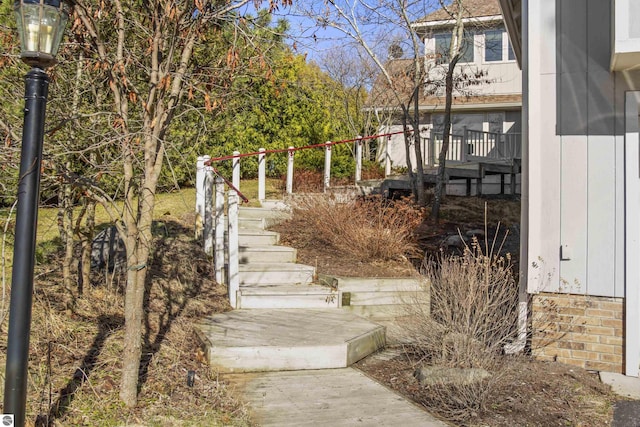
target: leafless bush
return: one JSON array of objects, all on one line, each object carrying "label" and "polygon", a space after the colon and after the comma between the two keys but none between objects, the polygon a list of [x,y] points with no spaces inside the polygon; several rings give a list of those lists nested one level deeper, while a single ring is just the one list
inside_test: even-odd
[{"label": "leafless bush", "polygon": [[501,367],[506,360],[502,353],[505,344],[515,341],[517,337],[518,303],[518,287],[511,268],[510,256],[498,256],[499,248],[486,242],[483,250],[477,240],[473,240],[461,256],[443,254],[424,263],[424,274],[430,287],[430,301],[414,299],[406,305],[406,316],[403,321],[404,335],[402,339],[408,352],[419,361],[420,366],[427,364],[444,368],[477,369],[485,370],[491,375],[487,378],[469,383],[457,382],[427,385],[425,391],[430,398],[424,404],[451,420],[462,420],[480,412],[486,406],[493,387],[500,383]]},{"label": "leafless bush", "polygon": [[424,212],[407,200],[397,201],[390,201],[377,197],[340,202],[334,197],[322,195],[298,198],[294,210],[294,216],[303,220],[308,231],[313,233],[317,239],[358,260],[389,260],[402,258],[417,253],[417,245],[413,232],[423,219]]}]

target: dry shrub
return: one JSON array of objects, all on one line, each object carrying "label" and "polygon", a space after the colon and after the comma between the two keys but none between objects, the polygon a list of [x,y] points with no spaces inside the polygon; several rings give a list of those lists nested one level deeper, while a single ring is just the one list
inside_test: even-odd
[{"label": "dry shrub", "polygon": [[417,244],[413,232],[423,219],[423,211],[407,200],[390,201],[378,196],[342,202],[331,196],[317,195],[298,198],[294,210],[294,216],[304,222],[304,227],[319,240],[335,248],[350,257],[361,261],[396,260],[417,254]]},{"label": "dry shrub", "polygon": [[[293,190],[295,193],[302,192],[317,193],[322,192],[324,188],[323,179],[323,174],[320,172],[308,170],[294,170]],[[284,176],[282,180],[284,189],[286,182],[286,176]]]},{"label": "dry shrub", "polygon": [[[324,172],[322,171],[302,169],[295,169],[293,177],[293,193],[320,193],[324,192]],[[331,187],[349,185],[353,185],[353,179],[344,177],[330,177],[330,183]],[[286,175],[282,175],[280,182],[280,190],[285,191],[287,178]]]},{"label": "dry shrub", "polygon": [[503,347],[517,338],[518,302],[518,287],[511,268],[510,258],[493,255],[501,250],[487,244],[483,251],[475,239],[461,256],[443,254],[425,263],[424,273],[430,286],[430,301],[414,299],[406,305],[407,315],[403,323],[405,349],[420,363],[449,368],[482,369],[490,372],[490,377],[476,382],[468,383],[440,384],[425,386],[425,392],[429,397],[425,403],[432,410],[451,420],[464,420],[481,412],[487,405],[493,389],[499,383],[502,366],[506,359],[502,354]]}]

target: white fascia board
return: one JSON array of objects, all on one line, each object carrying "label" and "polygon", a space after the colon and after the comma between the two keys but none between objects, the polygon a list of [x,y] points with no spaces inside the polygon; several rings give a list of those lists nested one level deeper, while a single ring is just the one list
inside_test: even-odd
[{"label": "white fascia board", "polygon": [[[522,102],[506,102],[502,103],[484,103],[472,104],[452,105],[452,111],[473,111],[496,110],[517,110],[522,108]],[[441,104],[419,105],[419,111],[436,112],[440,112],[444,111],[445,107],[444,103]],[[362,111],[396,111],[394,110],[400,111],[400,108],[395,106],[389,106],[385,107],[364,107]]]},{"label": "white fascia board", "polygon": [[[452,111],[465,111],[474,110],[478,111],[487,110],[516,110],[522,107],[522,102],[507,102],[503,103],[484,103],[472,104],[452,105]],[[419,110],[424,111],[444,111],[445,107],[443,103],[442,105],[423,105],[419,106]]]},{"label": "white fascia board", "polygon": [[[432,21],[422,22],[416,22],[411,24],[411,27],[415,29],[428,28],[452,27],[456,24],[456,20],[452,19],[447,20]],[[499,22],[503,21],[502,15],[490,15],[492,16],[473,17],[465,18],[461,21],[465,24],[483,22]]]}]

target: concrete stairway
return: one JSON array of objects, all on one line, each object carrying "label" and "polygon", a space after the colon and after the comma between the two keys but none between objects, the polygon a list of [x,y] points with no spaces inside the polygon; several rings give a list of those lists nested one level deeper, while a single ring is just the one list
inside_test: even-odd
[{"label": "concrete stairway", "polygon": [[296,249],[278,246],[279,234],[264,229],[288,216],[282,209],[264,208],[241,208],[239,216],[240,264],[239,269],[240,285],[237,297],[238,309],[209,317],[202,322],[199,329],[200,338],[206,349],[210,363],[221,372],[242,372],[344,368],[385,346],[386,328],[363,317],[387,319],[400,314],[404,296],[422,292],[416,280],[388,279],[367,280],[330,277],[317,278],[314,267],[296,264]]},{"label": "concrete stairway", "polygon": [[237,295],[237,304],[239,309],[256,308],[319,308],[338,307],[338,301],[332,287],[317,284],[314,267],[296,263],[296,253],[295,249],[278,245],[279,233],[264,230],[265,227],[287,218],[288,214],[284,210],[264,208],[241,208],[239,212],[239,249],[240,259],[239,274],[240,288]]}]

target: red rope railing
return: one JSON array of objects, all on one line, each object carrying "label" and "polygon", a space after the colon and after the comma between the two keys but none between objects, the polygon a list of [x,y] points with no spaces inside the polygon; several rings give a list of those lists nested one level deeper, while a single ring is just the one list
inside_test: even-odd
[{"label": "red rope railing", "polygon": [[404,130],[396,132],[374,135],[356,138],[337,141],[332,141],[300,147],[267,150],[263,151],[244,153],[233,155],[229,155],[213,158],[212,158],[204,163],[205,167],[211,165],[211,163],[216,162],[254,156],[264,154],[272,154],[292,152],[308,149],[330,146],[366,140],[393,136],[391,135],[403,134]]},{"label": "red rope railing", "polygon": [[232,182],[231,182],[226,178],[222,175],[220,174],[216,168],[212,166],[213,171],[215,175],[219,177],[225,182],[228,187],[235,191],[241,199],[242,199],[243,203],[248,203],[249,199],[242,193],[241,193],[239,189],[234,186]]}]

